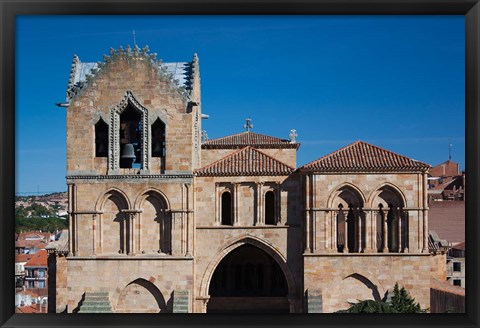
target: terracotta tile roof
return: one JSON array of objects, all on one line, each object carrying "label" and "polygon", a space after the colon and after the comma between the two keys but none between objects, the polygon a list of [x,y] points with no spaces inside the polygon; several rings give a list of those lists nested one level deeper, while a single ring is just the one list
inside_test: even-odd
[{"label": "terracotta tile roof", "polygon": [[[25,240],[29,238],[34,238],[37,240],[49,240],[51,234],[47,232],[35,231],[32,231],[28,232],[22,232],[18,235],[17,240]],[[30,239],[33,240],[35,239]]]},{"label": "terracotta tile roof", "polygon": [[25,265],[25,267],[47,267],[47,262],[48,254],[46,250],[41,250],[35,254],[34,255]]},{"label": "terracotta tile roof", "polygon": [[16,263],[25,262],[29,261],[35,254],[16,254],[15,257],[15,261]]},{"label": "terracotta tile roof", "polygon": [[16,313],[30,314],[35,313],[42,313],[41,309],[36,305],[29,305],[31,306],[16,307],[15,310]]},{"label": "terracotta tile roof", "polygon": [[259,176],[288,175],[294,171],[295,169],[252,147],[246,147],[228,155],[221,159],[202,168],[196,170],[195,173],[198,176]]},{"label": "terracotta tile roof", "polygon": [[299,170],[306,171],[335,172],[360,172],[364,171],[368,172],[401,171],[424,171],[431,167],[430,165],[423,163],[370,144],[362,141],[358,141],[351,144],[303,166]]},{"label": "terracotta tile roof", "polygon": [[207,149],[217,148],[224,149],[233,149],[242,148],[248,146],[252,146],[256,148],[269,148],[267,149],[276,148],[287,148],[298,149],[300,145],[299,143],[291,143],[290,140],[278,138],[256,133],[249,131],[206,141],[202,144],[202,148]]}]

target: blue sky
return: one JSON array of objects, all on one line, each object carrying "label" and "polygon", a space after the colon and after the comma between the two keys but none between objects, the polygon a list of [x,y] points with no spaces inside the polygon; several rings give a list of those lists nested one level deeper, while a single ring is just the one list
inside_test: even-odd
[{"label": "blue sky", "polygon": [[301,146],[297,158],[298,167],[357,140],[362,140],[435,166],[448,159],[449,138],[452,145],[452,159],[465,168],[464,57],[464,16],[69,16],[19,16],[16,22],[16,190],[18,194],[66,191],[65,108],[55,107],[55,103],[65,101],[65,93],[73,56],[77,54],[82,62],[100,62],[111,47],[133,45],[133,29],[140,47],[146,45],[165,62],[190,61],[195,52],[199,55],[202,87],[202,110],[211,117],[202,122],[210,139],[244,131],[245,118],[252,117],[255,132],[285,138],[291,129],[296,129]]}]

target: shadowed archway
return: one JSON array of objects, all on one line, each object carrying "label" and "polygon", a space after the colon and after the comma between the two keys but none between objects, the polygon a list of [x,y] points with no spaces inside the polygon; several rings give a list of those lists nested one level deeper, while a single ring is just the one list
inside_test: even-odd
[{"label": "shadowed archway", "polygon": [[225,256],[217,266],[212,276],[209,289],[210,299],[207,306],[207,313],[288,313],[289,309],[287,280],[280,266],[273,257],[258,247],[249,244],[245,244],[235,249]]}]

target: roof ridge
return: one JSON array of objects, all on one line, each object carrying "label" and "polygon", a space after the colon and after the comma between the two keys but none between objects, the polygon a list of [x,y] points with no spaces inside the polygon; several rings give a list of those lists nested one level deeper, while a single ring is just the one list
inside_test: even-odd
[{"label": "roof ridge", "polygon": [[[218,140],[227,138],[232,137],[243,135],[252,136],[250,135],[255,135],[268,137],[273,139],[277,139],[280,141],[290,142],[289,141],[289,140],[276,137],[264,134],[251,131],[244,131],[242,132],[236,133],[228,135],[221,137],[216,138],[205,141],[203,144],[207,144]],[[250,139],[249,142],[251,141]]]},{"label": "roof ridge", "polygon": [[396,169],[400,168],[423,169],[427,169],[431,167],[430,165],[372,144],[364,141],[358,140],[326,155],[316,160],[310,162],[299,168],[305,170],[318,168],[323,165],[322,169],[330,170],[354,168],[359,169]]},{"label": "roof ridge", "polygon": [[[296,169],[259,150],[251,146],[246,146],[231,153],[212,163],[198,169],[194,170],[194,174],[207,175],[214,175],[218,174],[225,175],[235,175],[241,170],[243,174],[256,173],[259,175],[277,173],[281,175],[287,172],[291,173]],[[214,172],[209,172],[210,168],[214,170],[218,166],[224,173]],[[245,152],[245,156],[239,155]],[[237,160],[242,163],[236,163]],[[255,159],[258,163],[254,162]]]}]

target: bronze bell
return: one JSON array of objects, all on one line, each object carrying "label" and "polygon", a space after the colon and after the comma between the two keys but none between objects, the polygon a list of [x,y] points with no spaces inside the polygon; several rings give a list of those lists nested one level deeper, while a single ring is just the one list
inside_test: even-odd
[{"label": "bronze bell", "polygon": [[132,144],[125,144],[122,154],[121,158],[124,159],[135,159],[136,157],[134,149],[134,145]]}]

